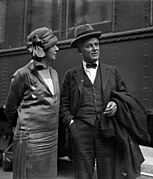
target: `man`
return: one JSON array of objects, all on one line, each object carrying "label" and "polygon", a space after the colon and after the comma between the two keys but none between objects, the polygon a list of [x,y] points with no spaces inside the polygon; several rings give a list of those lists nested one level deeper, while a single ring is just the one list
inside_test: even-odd
[{"label": "man", "polygon": [[[119,72],[116,67],[111,66],[101,63],[99,59],[100,55],[99,39],[101,36],[101,31],[95,31],[89,23],[85,25],[81,25],[76,28],[74,32],[75,38],[71,43],[71,47],[76,47],[82,59],[81,66],[72,68],[66,72],[61,92],[61,113],[63,116],[63,121],[69,130],[70,138],[70,142],[72,149],[72,156],[74,165],[75,179],[93,179],[95,162],[96,160],[97,172],[97,177],[100,179],[108,179],[123,178],[134,179],[139,172],[140,165],[143,161],[143,157],[137,143],[135,144],[128,135],[129,133],[117,123],[120,123],[126,127],[132,128],[133,136],[140,141],[142,136],[143,142],[148,139],[147,129],[145,119],[145,115],[141,107],[137,103],[127,92],[126,86]],[[129,127],[126,121],[131,121],[135,119],[139,126],[143,123],[144,130],[143,128],[139,134],[138,126],[131,127],[133,123]],[[130,119],[126,118],[126,114],[127,105],[130,105],[133,104],[132,108],[135,112],[129,114],[128,115]],[[128,140],[133,144],[135,152],[131,158],[131,155]],[[139,117],[131,120],[132,116],[136,116],[135,111],[140,111]],[[133,157],[138,160],[133,166]],[[125,110],[121,117],[120,112],[119,111]],[[119,155],[123,152],[126,155]],[[143,121],[140,125],[138,121]]]}]

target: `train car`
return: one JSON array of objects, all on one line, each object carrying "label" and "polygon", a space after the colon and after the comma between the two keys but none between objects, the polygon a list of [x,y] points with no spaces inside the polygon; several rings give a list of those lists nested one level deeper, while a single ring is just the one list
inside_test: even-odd
[{"label": "train car", "polygon": [[[129,92],[136,97],[139,101],[143,103],[147,110],[149,126],[153,126],[153,55],[153,0],[30,0],[0,0],[0,87],[0,122],[4,124],[0,126],[0,135],[7,133],[11,134],[12,132],[7,123],[4,115],[3,110],[8,92],[12,74],[19,68],[29,62],[30,58],[26,48],[26,37],[34,29],[45,26],[52,29],[58,38],[59,39],[58,46],[60,50],[56,61],[51,64],[58,71],[59,75],[60,85],[62,84],[63,77],[66,70],[80,63],[80,58],[77,53],[76,50],[70,47],[70,43],[73,38],[74,26],[87,23],[91,23],[95,30],[99,30],[103,32],[100,41],[101,55],[100,60],[105,63],[117,66],[120,70],[125,81]],[[64,143],[65,139],[61,137],[59,141],[59,152],[62,156]],[[65,132],[64,126],[60,125],[59,130],[59,135],[64,136]],[[153,135],[153,129],[150,128],[150,134]],[[149,146],[153,146],[150,142]]]}]

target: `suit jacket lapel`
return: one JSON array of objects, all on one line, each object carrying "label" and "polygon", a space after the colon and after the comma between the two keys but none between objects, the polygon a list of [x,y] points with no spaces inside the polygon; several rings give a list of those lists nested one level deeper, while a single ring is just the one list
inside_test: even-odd
[{"label": "suit jacket lapel", "polygon": [[79,67],[75,70],[74,71],[74,77],[80,91],[81,92],[82,92],[83,82],[84,82],[83,73],[83,69],[81,65],[80,67]]},{"label": "suit jacket lapel", "polygon": [[108,66],[103,65],[105,64],[100,63],[100,67],[102,80],[102,85],[103,91],[104,91],[108,81],[109,77],[109,71],[107,67]]},{"label": "suit jacket lapel", "polygon": [[[78,105],[77,106],[79,106],[82,98],[83,85],[84,81],[83,74],[83,67],[81,66],[79,67],[78,68],[74,70],[74,78],[78,86],[79,91],[80,95],[79,97],[78,95]],[[76,108],[77,111],[77,107]]]}]

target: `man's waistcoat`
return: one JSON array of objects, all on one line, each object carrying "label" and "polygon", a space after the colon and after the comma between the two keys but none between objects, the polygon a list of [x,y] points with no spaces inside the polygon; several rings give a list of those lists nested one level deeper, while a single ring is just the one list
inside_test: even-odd
[{"label": "man's waistcoat", "polygon": [[91,124],[92,125],[94,125],[96,119],[101,119],[101,114],[103,109],[102,90],[101,78],[100,69],[98,68],[96,77],[93,85],[88,77],[84,71],[84,80],[83,89],[83,93],[80,105],[78,110],[75,116],[77,118]]}]

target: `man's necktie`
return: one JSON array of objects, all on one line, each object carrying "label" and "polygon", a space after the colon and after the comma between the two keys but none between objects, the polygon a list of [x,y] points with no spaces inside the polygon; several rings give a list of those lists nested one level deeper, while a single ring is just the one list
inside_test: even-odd
[{"label": "man's necktie", "polygon": [[97,66],[97,64],[95,63],[86,63],[86,68],[96,68]]}]

